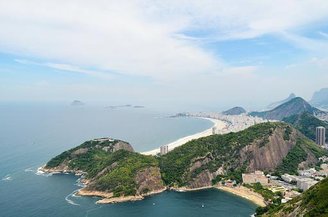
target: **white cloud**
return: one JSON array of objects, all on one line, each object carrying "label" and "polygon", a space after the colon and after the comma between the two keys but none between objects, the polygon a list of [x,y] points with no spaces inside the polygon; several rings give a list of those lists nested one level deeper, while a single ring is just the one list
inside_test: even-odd
[{"label": "white cloud", "polygon": [[201,1],[176,1],[170,0],[162,1],[112,1],[98,0],[94,1],[34,0],[26,1],[20,0],[0,1],[0,51],[9,52],[27,57],[36,57],[53,64],[49,67],[61,68],[68,71],[77,71],[88,74],[98,74],[83,68],[96,68],[101,71],[145,76],[161,80],[170,80],[200,73],[219,72],[230,67],[216,56],[201,47],[198,39],[183,32],[204,30],[210,32],[204,36],[218,40],[241,38],[252,38],[265,34],[282,32],[296,29],[313,22],[320,21],[328,16],[328,2],[324,0],[286,1],[222,1],[207,0]]},{"label": "white cloud", "polygon": [[77,66],[66,64],[57,63],[45,62],[36,62],[24,59],[15,59],[15,62],[28,65],[35,65],[47,67],[63,71],[74,72],[80,73],[92,76],[95,76],[99,78],[112,79],[113,76],[109,73],[108,72],[104,72],[93,70],[84,69]]}]

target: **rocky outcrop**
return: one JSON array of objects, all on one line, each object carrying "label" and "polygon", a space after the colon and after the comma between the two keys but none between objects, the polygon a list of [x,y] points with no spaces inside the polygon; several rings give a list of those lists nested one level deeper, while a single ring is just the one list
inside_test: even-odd
[{"label": "rocky outcrop", "polygon": [[208,170],[205,170],[203,171],[197,175],[197,177],[193,179],[193,180],[188,183],[188,187],[193,188],[199,188],[203,187],[210,186],[212,185],[212,181],[215,177],[214,173],[212,173]]},{"label": "rocky outcrop", "polygon": [[113,152],[114,152],[122,149],[128,151],[133,152],[134,150],[133,148],[129,143],[121,141],[119,141],[113,145],[113,150],[112,148]]},{"label": "rocky outcrop", "polygon": [[249,160],[248,171],[253,172],[256,170],[262,170],[271,171],[275,169],[282,161],[287,155],[289,151],[296,143],[297,131],[293,129],[289,137],[289,140],[284,140],[285,130],[281,128],[276,128],[272,135],[268,137],[268,142],[264,146],[260,146],[258,141],[256,141],[252,144],[246,146],[240,151],[241,161],[242,162]]},{"label": "rocky outcrop", "polygon": [[160,169],[157,167],[149,167],[139,171],[138,171],[135,177],[135,181],[138,187],[137,188],[137,194],[141,195],[150,192],[154,191],[158,191],[165,188],[165,187],[161,178]]}]

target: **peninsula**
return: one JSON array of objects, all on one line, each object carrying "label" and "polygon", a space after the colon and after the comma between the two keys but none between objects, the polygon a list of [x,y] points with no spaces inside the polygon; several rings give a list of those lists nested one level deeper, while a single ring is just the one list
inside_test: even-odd
[{"label": "peninsula", "polygon": [[[258,187],[247,186],[247,192],[243,186],[242,174],[261,170],[271,174],[282,174],[295,171],[301,166],[305,168],[317,165],[320,157],[327,155],[327,151],[319,147],[290,125],[279,122],[267,122],[257,124],[239,132],[220,135],[216,134],[192,140],[174,149],[165,155],[159,156],[145,155],[135,152],[130,144],[126,142],[109,138],[94,139],[86,142],[53,158],[41,169],[45,172],[70,172],[82,176],[82,181],[86,186],[79,190],[78,194],[88,196],[98,196],[102,198],[98,203],[111,203],[137,200],[141,200],[146,196],[159,193],[168,189],[180,191],[193,190],[215,187],[238,195],[255,202],[260,206],[270,203],[275,196],[270,194]],[[300,158],[294,156],[301,153]],[[250,190],[254,194],[248,194]],[[261,194],[263,199],[261,202]]]}]

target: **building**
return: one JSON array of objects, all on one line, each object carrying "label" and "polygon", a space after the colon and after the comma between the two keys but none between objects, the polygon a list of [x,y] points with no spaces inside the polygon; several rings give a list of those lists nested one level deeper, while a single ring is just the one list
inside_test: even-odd
[{"label": "building", "polygon": [[303,179],[299,179],[297,182],[297,187],[300,189],[304,191],[307,190],[314,185],[318,183],[319,182],[309,178],[302,178]]},{"label": "building", "polygon": [[321,146],[325,146],[325,142],[326,140],[325,135],[325,131],[326,129],[324,127],[320,126],[316,128],[316,144],[320,145]]},{"label": "building", "polygon": [[218,134],[217,133],[217,128],[216,127],[212,127],[212,135]]},{"label": "building", "polygon": [[295,182],[297,182],[299,179],[299,177],[293,175],[285,174],[281,176],[282,180],[288,183]]},{"label": "building", "polygon": [[262,171],[255,171],[254,173],[242,174],[243,183],[248,184],[260,183],[260,184],[264,185],[268,185],[269,182],[267,177],[266,177]]},{"label": "building", "polygon": [[164,145],[160,147],[160,155],[164,155],[168,153],[168,145]]}]

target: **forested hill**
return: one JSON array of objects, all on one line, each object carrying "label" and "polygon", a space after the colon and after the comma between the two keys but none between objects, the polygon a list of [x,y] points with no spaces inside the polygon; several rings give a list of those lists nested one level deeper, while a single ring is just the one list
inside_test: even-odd
[{"label": "forested hill", "polygon": [[249,171],[261,170],[269,172],[283,173],[287,172],[292,174],[297,172],[298,167],[303,161],[303,165],[314,165],[320,156],[327,152],[305,137],[298,131],[289,125],[281,122],[269,123],[258,124],[240,132],[221,135],[214,135],[191,141],[182,146],[177,148],[160,158],[160,164],[162,177],[166,184],[170,186],[187,186],[192,188],[197,187],[209,186],[219,177],[230,178],[241,182],[241,173]]},{"label": "forested hill", "polygon": [[[314,141],[315,141],[315,137],[316,127],[321,126],[326,127],[324,128],[328,129],[328,122],[320,120],[311,114],[306,112],[305,113],[299,114],[284,118],[283,121],[291,124],[297,129],[301,132],[307,137]],[[328,138],[328,130],[326,130],[326,138]]]}]

